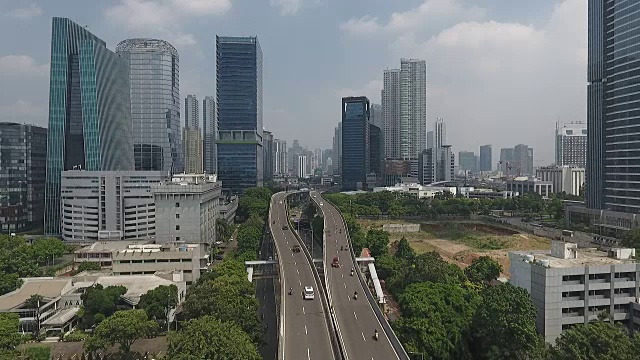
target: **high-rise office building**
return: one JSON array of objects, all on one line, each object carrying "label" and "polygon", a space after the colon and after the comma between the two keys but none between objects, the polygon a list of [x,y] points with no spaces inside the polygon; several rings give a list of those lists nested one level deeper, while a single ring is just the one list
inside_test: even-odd
[{"label": "high-rise office building", "polygon": [[288,172],[288,166],[287,145],[286,140],[274,139],[274,168],[273,173],[280,176],[285,176]]},{"label": "high-rise office building", "polygon": [[555,161],[557,166],[573,166],[582,168],[586,168],[587,146],[587,127],[585,123],[576,123],[564,124],[556,123]]},{"label": "high-rise office building", "polygon": [[514,147],[514,159],[515,165],[521,175],[534,175],[535,171],[533,164],[533,149],[524,144],[519,144]]},{"label": "high-rise office building", "polygon": [[263,167],[264,165],[263,174],[263,180],[265,183],[273,180],[274,170],[274,157],[275,153],[274,148],[274,140],[272,132],[264,130],[263,133],[263,152],[264,150],[263,159]]},{"label": "high-rise office building", "polygon": [[106,43],[79,25],[68,19],[55,17],[52,24],[49,106],[45,200],[45,234],[60,234],[60,208],[61,172],[77,168],[91,171],[104,170],[134,170],[129,73],[129,68],[126,60],[106,48]]},{"label": "high-rise office building", "polygon": [[482,171],[492,171],[492,145],[484,145],[480,147],[479,170]]},{"label": "high-rise office building", "polygon": [[434,124],[434,129],[433,134],[434,132],[434,147],[437,148],[441,148],[445,145],[447,145],[446,126],[446,125],[443,118],[437,118]]},{"label": "high-rise office building", "polygon": [[262,109],[263,105],[262,94],[263,90],[262,53],[257,37],[228,37],[216,36],[216,76],[219,136],[217,140],[218,174],[225,190],[232,193],[241,193],[248,188],[262,186],[263,182],[263,116]]},{"label": "high-rise office building", "polygon": [[362,189],[366,184],[366,177],[370,172],[370,149],[369,134],[370,104],[369,100],[365,97],[346,97],[342,99],[342,129],[343,133],[342,150],[342,159],[341,163],[342,169],[342,188],[345,190],[351,190]]},{"label": "high-rise office building", "polygon": [[370,124],[369,127],[370,158],[370,173],[375,173],[378,180],[383,178],[382,170],[384,157],[384,145],[382,137],[382,131],[380,127]]},{"label": "high-rise office building", "polygon": [[217,116],[215,104],[215,99],[211,96],[206,96],[202,102],[203,118],[203,153],[204,169],[205,173],[210,174],[217,173],[216,154],[216,139],[218,128]]},{"label": "high-rise office building", "polygon": [[308,176],[308,159],[307,155],[299,155],[297,158],[297,172],[298,178],[307,178]]},{"label": "high-rise office building", "polygon": [[458,161],[460,169],[466,172],[473,174],[477,172],[477,157],[474,152],[466,151],[460,151],[458,157]]},{"label": "high-rise office building", "polygon": [[371,106],[371,110],[370,123],[375,126],[381,129],[381,131],[384,127],[384,121],[382,109],[382,105],[378,104],[373,104],[372,102]]},{"label": "high-rise office building", "polygon": [[510,169],[511,165],[514,160],[514,149],[512,148],[502,148],[500,154],[500,169],[498,169],[507,175]]},{"label": "high-rise office building", "polygon": [[427,146],[426,147],[427,149],[432,148],[435,146],[434,141],[434,131],[428,131],[427,134],[426,142]]},{"label": "high-rise office building", "polygon": [[333,175],[341,175],[342,169],[342,139],[343,139],[342,135],[343,125],[341,121],[336,127],[334,131],[333,144],[333,158],[332,156],[333,164]]},{"label": "high-rise office building", "polygon": [[0,195],[0,233],[9,234],[13,232],[20,232],[29,229],[40,229],[43,225],[45,199],[44,198],[46,176],[47,128],[31,125],[26,125],[10,122],[0,122]]},{"label": "high-rise office building", "polygon": [[183,137],[185,160],[185,172],[192,174],[203,174],[203,146],[202,137],[199,124],[199,104],[195,95],[188,95],[185,99],[185,126],[183,130]]},{"label": "high-rise office building", "polygon": [[634,213],[638,213],[640,209],[640,194],[637,190],[640,179],[640,167],[638,134],[640,130],[640,100],[636,94],[640,80],[637,76],[638,62],[635,51],[640,45],[640,38],[633,35],[640,31],[640,13],[634,10],[640,4],[639,0],[627,1],[600,1],[590,0],[588,4],[587,127],[588,140],[587,145],[587,166],[586,171],[587,205],[592,208]]},{"label": "high-rise office building", "polygon": [[170,44],[164,40],[136,38],[122,41],[116,46],[116,53],[128,62],[131,100],[131,112],[133,145],[135,169],[145,171],[163,171],[167,173],[178,173],[183,171],[183,149],[181,139],[179,80],[179,58],[177,50]]},{"label": "high-rise office building", "polygon": [[385,147],[385,157],[392,158],[417,159],[422,150],[426,148],[426,116],[427,112],[426,89],[427,84],[426,61],[413,59],[401,59],[401,69],[385,70],[383,74],[383,84],[382,99]]}]

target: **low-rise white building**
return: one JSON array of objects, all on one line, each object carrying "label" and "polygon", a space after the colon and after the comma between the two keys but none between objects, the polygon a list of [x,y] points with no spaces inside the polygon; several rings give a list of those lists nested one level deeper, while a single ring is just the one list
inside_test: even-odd
[{"label": "low-rise white building", "polygon": [[406,193],[411,195],[419,199],[428,198],[432,198],[439,194],[446,192],[450,192],[451,194],[455,196],[457,192],[456,187],[447,187],[425,186],[415,183],[399,183],[394,186],[379,187],[373,188],[373,192],[378,192],[385,191]]},{"label": "low-rise white building", "polygon": [[520,194],[529,193],[536,193],[540,195],[544,198],[548,198],[553,191],[553,184],[548,181],[543,181],[533,177],[523,176],[510,179],[506,181],[507,192],[508,191],[516,192]]},{"label": "low-rise white building", "polygon": [[572,195],[579,196],[581,188],[585,182],[585,169],[576,167],[564,166],[551,166],[549,167],[544,167],[536,169],[536,178],[537,178],[543,181],[550,181],[553,185],[553,193],[560,193],[564,192]]}]

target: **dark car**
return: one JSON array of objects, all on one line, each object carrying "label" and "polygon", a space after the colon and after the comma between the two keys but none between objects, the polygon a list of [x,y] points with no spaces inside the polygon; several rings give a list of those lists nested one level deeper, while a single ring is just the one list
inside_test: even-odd
[{"label": "dark car", "polygon": [[283,225],[282,228],[282,230],[288,230],[288,226],[287,225]]},{"label": "dark car", "polygon": [[294,246],[293,244],[292,251],[295,253],[299,253],[301,250],[300,246],[297,244],[295,244]]}]

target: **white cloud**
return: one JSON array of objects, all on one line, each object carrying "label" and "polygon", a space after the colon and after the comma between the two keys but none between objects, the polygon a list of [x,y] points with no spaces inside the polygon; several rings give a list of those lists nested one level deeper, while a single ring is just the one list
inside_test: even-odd
[{"label": "white cloud", "polygon": [[295,15],[302,6],[302,0],[271,0],[270,3],[272,6],[280,8],[280,14],[284,16],[287,15]]},{"label": "white cloud", "polygon": [[22,75],[40,76],[47,75],[49,71],[49,64],[38,64],[32,57],[25,55],[8,55],[6,56],[0,57],[0,74],[12,76],[15,75]]},{"label": "white cloud", "polygon": [[383,81],[380,79],[376,79],[368,82],[359,87],[355,88],[342,88],[337,90],[337,96],[341,98],[351,96],[365,96],[373,103],[380,103],[381,99],[381,90],[383,86]]},{"label": "white cloud", "polygon": [[186,22],[188,18],[222,15],[228,12],[232,5],[230,0],[119,0],[118,4],[105,10],[106,17],[113,25],[125,27],[128,31],[149,32],[153,35],[174,39],[177,45],[193,45],[197,43],[194,34],[184,33],[180,24]]},{"label": "white cloud", "polygon": [[458,21],[469,20],[479,20],[485,17],[485,10],[474,6],[466,7],[461,0],[425,0],[418,7],[402,12],[393,13],[386,24],[381,24],[377,17],[372,17],[367,15],[360,18],[352,18],[341,24],[340,28],[347,33],[354,35],[367,35],[376,33],[395,34],[402,32],[422,32],[431,30],[452,24]]},{"label": "white cloud", "polygon": [[30,19],[42,15],[43,11],[42,8],[35,4],[30,4],[29,6],[21,8],[17,8],[7,12],[7,15],[19,19]]},{"label": "white cloud", "polygon": [[[34,104],[27,101],[22,100],[18,100],[14,103],[8,104],[0,104],[0,112],[10,121],[20,121],[19,117],[41,117],[46,115],[46,106]],[[16,119],[12,119],[9,117],[17,117]]]},{"label": "white cloud", "polygon": [[[426,59],[428,68],[428,127],[432,127],[432,119],[443,116],[447,122],[449,139],[456,151],[465,149],[477,151],[479,144],[494,144],[494,156],[498,156],[500,148],[525,143],[535,148],[535,160],[553,161],[553,135],[554,123],[558,118],[562,121],[584,121],[586,117],[586,89],[587,9],[585,0],[561,0],[555,5],[546,23],[536,26],[516,21],[504,22],[489,20],[463,20],[430,33],[421,30],[396,32],[389,31],[391,22],[383,26],[387,37],[374,37],[385,42],[393,58],[408,57]],[[420,28],[408,19],[405,25],[413,29]],[[382,70],[371,74],[370,79],[379,79]],[[536,166],[544,164],[536,161]]]}]

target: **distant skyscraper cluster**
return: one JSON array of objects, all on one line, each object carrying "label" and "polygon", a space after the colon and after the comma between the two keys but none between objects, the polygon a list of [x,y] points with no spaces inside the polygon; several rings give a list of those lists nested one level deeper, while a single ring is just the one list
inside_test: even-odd
[{"label": "distant skyscraper cluster", "polygon": [[533,164],[533,149],[524,144],[520,144],[512,148],[505,148],[501,149],[500,158],[500,170],[509,175],[532,175],[536,173]]}]

